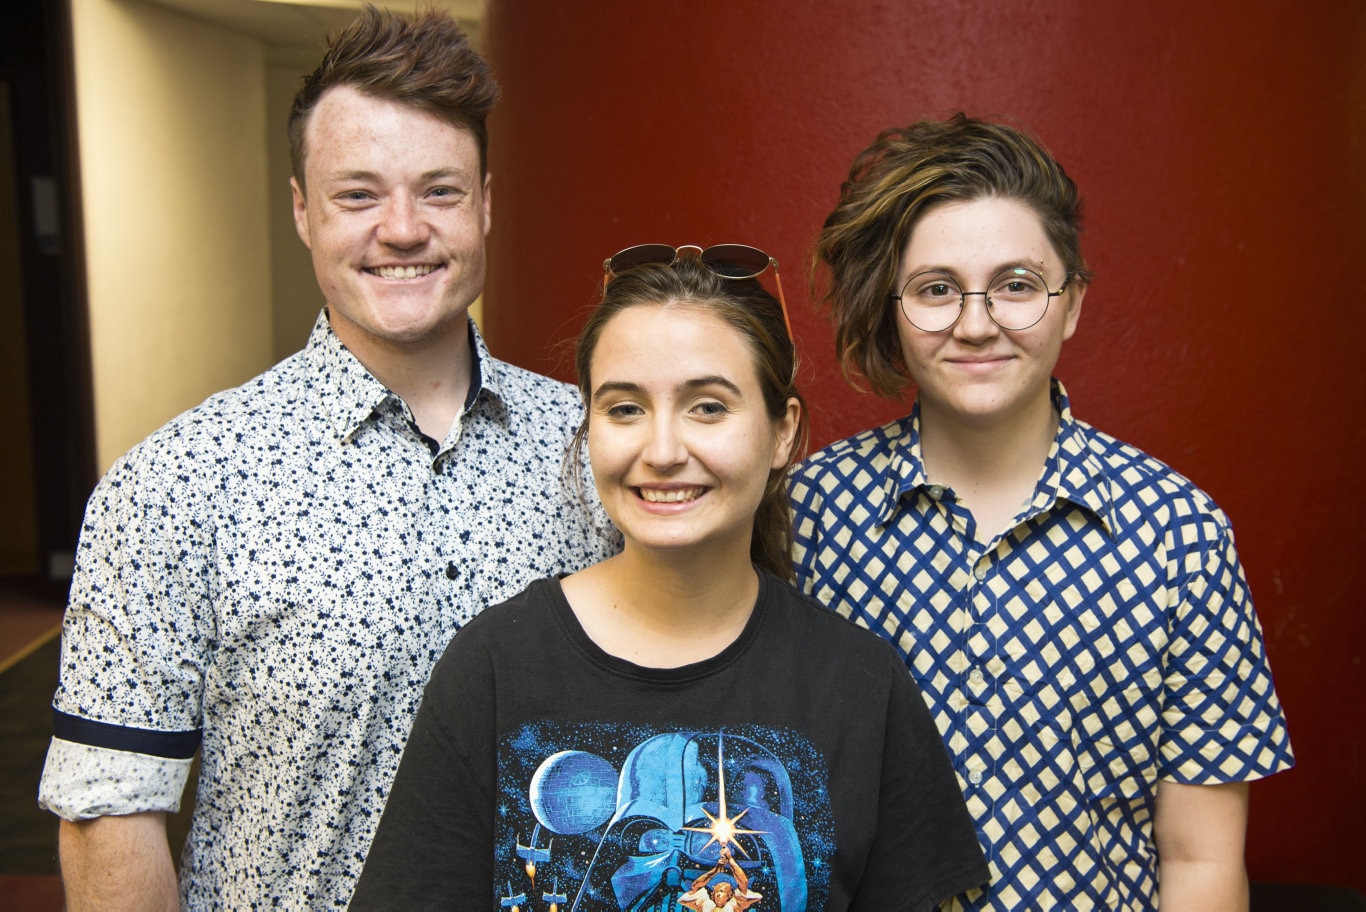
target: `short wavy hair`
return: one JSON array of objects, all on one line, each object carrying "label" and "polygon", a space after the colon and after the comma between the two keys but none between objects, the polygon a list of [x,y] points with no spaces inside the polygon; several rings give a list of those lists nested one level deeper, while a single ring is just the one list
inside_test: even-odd
[{"label": "short wavy hair", "polygon": [[801,404],[798,425],[786,466],[771,470],[755,517],[750,560],[784,580],[793,579],[791,509],[785,482],[789,467],[804,453],[808,436],[807,408],[795,384],[796,353],[780,304],[757,279],[727,279],[714,274],[692,257],[682,257],[672,265],[648,264],[624,270],[609,281],[600,305],[593,310],[579,336],[575,352],[576,377],[586,412],[567,454],[565,475],[576,480],[583,478],[582,463],[591,410],[593,355],[607,325],[620,313],[637,306],[694,307],[717,317],[735,330],[750,350],[768,416],[776,422],[784,416],[789,398]]},{"label": "short wavy hair", "polygon": [[[862,388],[862,377],[876,394],[896,399],[910,381],[902,356],[892,295],[900,260],[919,218],[940,204],[996,197],[1019,201],[1038,214],[1047,237],[1075,282],[1085,286],[1092,277],[1080,250],[1082,203],[1075,183],[1037,139],[1015,127],[968,117],[961,113],[946,121],[923,120],[906,127],[885,130],[855,158],[835,209],[828,216],[816,242],[812,265],[812,291],[833,322],[841,371],[852,387]],[[827,286],[819,292],[817,272],[821,261],[828,267]]]},{"label": "short wavy hair", "polygon": [[486,172],[488,139],[486,119],[501,92],[486,61],[474,49],[456,20],[446,13],[434,9],[408,16],[396,15],[368,5],[350,25],[331,39],[329,48],[319,66],[305,78],[291,108],[288,127],[293,175],[303,189],[306,154],[305,132],[309,116],[329,88],[349,85],[362,93],[424,110],[472,133],[478,146],[481,176]]}]

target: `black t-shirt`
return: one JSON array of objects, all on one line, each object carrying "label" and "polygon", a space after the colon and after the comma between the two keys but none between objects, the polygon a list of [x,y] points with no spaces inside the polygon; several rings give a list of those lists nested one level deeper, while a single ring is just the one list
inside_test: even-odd
[{"label": "black t-shirt", "polygon": [[[757,910],[918,910],[987,881],[988,871],[939,735],[905,666],[888,644],[765,573],[747,627],[731,645],[709,660],[673,669],[644,668],[602,652],[583,632],[555,579],[539,580],[514,599],[485,611],[453,640],[430,680],[351,908],[358,909],[602,909],[675,910],[681,894],[729,882]],[[714,871],[723,845],[740,867],[744,884],[729,869]]]}]

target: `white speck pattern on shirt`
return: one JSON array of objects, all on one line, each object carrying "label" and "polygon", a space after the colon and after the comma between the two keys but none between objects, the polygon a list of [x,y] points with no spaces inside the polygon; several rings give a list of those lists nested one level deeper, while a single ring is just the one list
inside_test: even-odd
[{"label": "white speck pattern on shirt", "polygon": [[596,504],[585,506],[561,483],[561,457],[583,411],[575,388],[494,360],[471,323],[478,390],[439,446],[419,432],[405,403],[370,375],[334,335],[323,313],[304,350],[237,389],[218,394],[154,433],[113,465],[88,502],[63,635],[60,685],[54,698],[55,732],[40,791],[40,804],[68,819],[175,809],[201,732],[201,771],[192,826],[182,859],[181,898],[186,908],[345,908],[358,876],[430,671],[457,630],[484,607],[515,595],[533,579],[582,568],[619,550],[619,537]]}]

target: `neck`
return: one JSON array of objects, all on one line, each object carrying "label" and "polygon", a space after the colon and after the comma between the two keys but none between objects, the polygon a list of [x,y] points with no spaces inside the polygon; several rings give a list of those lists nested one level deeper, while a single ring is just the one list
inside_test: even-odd
[{"label": "neck", "polygon": [[605,652],[647,667],[677,667],[711,658],[735,640],[748,622],[758,593],[758,576],[745,551],[742,559],[715,560],[713,556],[679,560],[676,554],[659,555],[628,545],[623,552],[564,580],[564,592],[587,635]]},{"label": "neck", "polygon": [[977,538],[985,541],[1005,530],[1005,522],[1015,515],[1033,491],[1057,432],[1059,417],[1049,396],[1032,408],[1002,420],[973,422],[941,411],[922,400],[920,418],[920,444],[926,476],[931,482],[952,488],[977,521]]},{"label": "neck", "polygon": [[346,332],[347,327],[334,325],[334,331],[361,364],[387,388],[402,398],[411,411],[418,426],[425,435],[439,441],[444,439],[464,405],[470,388],[473,359],[466,320],[453,320],[440,331],[413,342],[396,343],[361,332]]}]

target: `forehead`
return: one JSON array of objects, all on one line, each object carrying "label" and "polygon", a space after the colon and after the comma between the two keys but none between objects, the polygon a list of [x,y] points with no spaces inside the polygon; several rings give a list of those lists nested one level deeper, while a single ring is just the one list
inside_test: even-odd
[{"label": "forehead", "polygon": [[412,156],[443,158],[445,168],[457,166],[478,170],[478,145],[473,131],[422,108],[367,94],[347,84],[327,89],[309,115],[304,128],[305,166],[310,172],[315,161],[331,166],[366,167],[371,163],[400,160]]},{"label": "forehead", "polygon": [[627,308],[613,316],[603,328],[591,360],[592,379],[595,384],[606,380],[673,384],[704,376],[722,376],[739,386],[758,383],[753,354],[748,341],[740,332],[703,305],[676,302],[668,304],[642,304]]},{"label": "forehead", "polygon": [[933,207],[921,215],[911,232],[903,254],[903,271],[939,268],[998,268],[1002,265],[1019,261],[1032,262],[1057,257],[1038,214],[1028,205],[1016,199],[990,197],[966,201],[947,202]]}]

